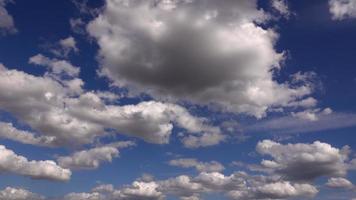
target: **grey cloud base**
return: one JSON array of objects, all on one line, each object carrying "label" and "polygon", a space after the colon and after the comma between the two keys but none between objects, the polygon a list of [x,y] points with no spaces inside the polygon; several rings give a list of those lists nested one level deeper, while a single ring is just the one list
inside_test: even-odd
[{"label": "grey cloud base", "polygon": [[184,100],[196,104],[213,105],[225,110],[252,115],[259,118],[265,115],[269,108],[288,106],[288,104],[297,102],[311,94],[313,89],[310,85],[305,83],[298,87],[288,82],[282,83],[275,81],[273,72],[281,67],[280,63],[284,58],[283,52],[276,52],[274,45],[278,37],[275,31],[263,28],[255,22],[266,22],[269,18],[262,10],[258,10],[256,1],[246,0],[240,1],[226,0],[217,2],[212,0],[190,1],[140,1],[108,0],[103,12],[87,26],[88,32],[97,40],[100,50],[101,75],[109,77],[117,86],[128,87],[134,91],[147,93],[158,99],[162,99],[174,101]]}]

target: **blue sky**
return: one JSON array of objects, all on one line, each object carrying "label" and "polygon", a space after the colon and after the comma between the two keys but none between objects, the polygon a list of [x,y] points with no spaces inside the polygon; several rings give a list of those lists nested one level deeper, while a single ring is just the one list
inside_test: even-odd
[{"label": "blue sky", "polygon": [[356,198],[356,159],[355,155],[356,97],[355,41],[356,0],[318,0],[310,1],[270,0],[266,1],[202,0],[102,0],[94,1],[79,0],[51,1],[0,0],[0,199],[117,200],[145,199],[150,200],[177,199],[185,200],[212,199],[319,199],[343,200]]}]

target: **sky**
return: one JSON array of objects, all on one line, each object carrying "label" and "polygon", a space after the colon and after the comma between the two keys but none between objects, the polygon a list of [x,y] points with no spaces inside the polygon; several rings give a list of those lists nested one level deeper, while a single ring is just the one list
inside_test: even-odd
[{"label": "sky", "polygon": [[356,0],[350,0],[134,0],[68,0],[58,1],[36,0],[0,0],[0,200],[230,200],[285,199],[356,200],[356,92],[356,71],[355,64],[356,42]]}]

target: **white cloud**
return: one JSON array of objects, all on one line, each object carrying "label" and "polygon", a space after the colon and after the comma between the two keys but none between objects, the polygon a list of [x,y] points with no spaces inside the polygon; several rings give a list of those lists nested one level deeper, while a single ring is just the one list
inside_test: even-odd
[{"label": "white cloud", "polygon": [[51,72],[57,75],[59,75],[63,74],[73,77],[79,76],[78,75],[80,71],[80,69],[79,68],[74,66],[70,63],[64,60],[51,59],[42,55],[43,54],[37,54],[29,59],[29,63],[47,67],[51,70]]},{"label": "white cloud", "polygon": [[223,165],[218,162],[215,161],[205,162],[198,161],[197,159],[187,158],[181,158],[179,159],[171,160],[169,161],[169,165],[174,166],[185,168],[195,168],[197,171],[202,172],[219,172],[224,170],[225,169]]},{"label": "white cloud", "polygon": [[5,7],[7,3],[12,2],[9,0],[0,0],[0,33],[4,34],[9,33],[13,33],[17,31],[15,27],[13,18],[8,12]]},{"label": "white cloud", "polygon": [[119,149],[128,147],[134,145],[134,143],[129,141],[127,142],[118,142],[116,143],[90,149],[76,152],[69,156],[62,156],[58,158],[58,164],[62,167],[72,169],[94,169],[98,168],[102,161],[103,162],[111,162],[113,158],[119,157]]},{"label": "white cloud", "polygon": [[256,148],[259,153],[263,155],[268,155],[272,157],[272,160],[262,160],[261,165],[266,168],[273,170],[275,173],[280,174],[290,180],[300,180],[304,181],[313,180],[319,177],[326,176],[342,176],[346,175],[347,169],[347,163],[348,155],[339,149],[335,148],[328,144],[317,141],[311,144],[298,143],[296,144],[288,144],[284,145],[270,140],[265,140],[258,143]]},{"label": "white cloud", "polygon": [[98,193],[94,192],[92,193],[73,193],[67,194],[64,198],[64,200],[106,200],[104,196]]},{"label": "white cloud", "polygon": [[81,80],[76,78],[67,80],[63,80],[61,76],[54,76],[51,72],[47,72],[44,76],[35,76],[16,70],[10,70],[0,65],[0,103],[0,108],[10,113],[21,121],[28,125],[37,133],[45,136],[54,137],[54,144],[65,145],[79,145],[91,143],[94,139],[106,136],[114,132],[140,138],[147,142],[159,144],[168,144],[174,125],[183,129],[187,135],[194,133],[196,135],[213,134],[221,135],[220,129],[209,125],[206,119],[193,116],[184,107],[174,104],[152,101],[142,102],[135,105],[120,105],[106,104],[107,95],[103,95],[97,92],[85,92],[81,87]]},{"label": "white cloud", "polygon": [[277,11],[283,16],[288,18],[290,15],[291,14],[289,8],[287,1],[288,0],[271,0],[271,4],[273,8]]},{"label": "white cloud", "polygon": [[67,169],[64,169],[59,166],[53,161],[49,160],[41,161],[30,161],[26,158],[22,156],[16,154],[11,150],[7,149],[4,145],[0,145],[0,170],[1,172],[17,174],[30,177],[36,179],[44,179],[60,181],[66,181],[70,179],[71,175],[71,171]]},{"label": "white cloud", "polygon": [[164,198],[163,194],[157,190],[159,186],[156,182],[146,182],[134,181],[131,186],[123,188],[119,190],[114,192],[113,195],[114,199],[123,200],[163,200]]},{"label": "white cloud", "polygon": [[44,200],[45,198],[43,196],[36,194],[24,189],[20,188],[6,187],[6,188],[0,191],[0,200]]},{"label": "white cloud", "polygon": [[332,15],[332,19],[335,20],[342,20],[348,18],[356,18],[356,1],[354,0],[329,0],[329,8],[330,12]]},{"label": "white cloud", "polygon": [[77,53],[80,50],[77,48],[77,44],[75,38],[71,36],[68,37],[60,40],[59,40],[57,44],[53,47],[55,48],[50,49],[50,52],[54,54],[55,56],[60,57],[64,57],[64,58],[68,57],[70,53],[75,52],[73,53]]},{"label": "white cloud", "polygon": [[12,123],[8,123],[0,122],[0,138],[8,139],[12,140],[26,144],[30,144],[39,146],[43,146],[52,147],[56,146],[55,141],[55,137],[51,136],[36,136],[32,133],[28,131],[20,130],[14,127]]},{"label": "white cloud", "polygon": [[73,32],[79,34],[84,34],[86,33],[85,26],[85,22],[80,18],[71,18],[70,21],[70,25]]},{"label": "white cloud", "polygon": [[326,186],[333,188],[341,188],[348,189],[353,188],[353,184],[348,180],[344,178],[340,177],[334,178],[335,177],[328,179],[327,184],[326,182]]},{"label": "white cloud", "polygon": [[[318,192],[317,188],[307,183],[294,183],[287,181],[281,181],[272,177],[260,176],[255,176],[249,175],[243,172],[237,172],[228,176],[222,174],[217,172],[209,173],[204,172],[195,177],[191,177],[186,175],[182,175],[164,180],[143,182],[145,181],[135,181],[130,185],[115,190],[111,185],[97,186],[100,188],[105,188],[98,190],[94,188],[91,193],[72,193],[71,196],[75,196],[80,200],[84,199],[88,200],[94,196],[100,196],[104,200],[114,199],[121,200],[162,200],[173,196],[183,200],[199,200],[201,195],[222,194],[234,199],[254,200],[259,199],[277,199],[300,198],[304,197],[309,198],[315,196]],[[78,198],[80,197],[87,197],[85,198]]]},{"label": "white cloud", "polygon": [[181,141],[185,147],[190,148],[196,148],[210,146],[216,145],[226,140],[227,136],[222,134],[218,131],[214,131],[216,132],[206,132],[202,134],[196,135],[190,135],[184,136],[181,140]]},{"label": "white cloud", "polygon": [[303,111],[297,112],[293,112],[291,113],[293,117],[295,117],[299,118],[303,120],[316,121],[318,120],[320,115],[328,115],[332,113],[332,110],[330,108],[326,108],[322,110],[317,108],[318,109],[308,109]]},{"label": "white cloud", "polygon": [[312,92],[312,88],[306,84],[302,84],[297,87],[288,82],[278,83],[273,79],[274,71],[280,68],[280,63],[283,59],[283,53],[275,50],[274,45],[278,37],[275,31],[265,29],[255,23],[257,21],[262,22],[267,18],[262,10],[258,10],[256,1],[245,0],[241,1],[225,0],[219,3],[211,0],[199,1],[123,1],[107,0],[105,10],[94,20],[87,27],[90,34],[97,39],[100,49],[101,74],[110,78],[116,85],[147,93],[158,99],[185,100],[198,104],[214,105],[227,110],[261,117],[265,115],[268,108],[283,106],[309,96]]},{"label": "white cloud", "polygon": [[233,199],[284,199],[298,197],[314,197],[318,192],[318,190],[313,186],[309,184],[292,184],[289,182],[282,181],[282,182],[269,183],[255,188],[248,188],[253,191],[246,192],[248,191],[233,191],[229,192],[229,196]]}]

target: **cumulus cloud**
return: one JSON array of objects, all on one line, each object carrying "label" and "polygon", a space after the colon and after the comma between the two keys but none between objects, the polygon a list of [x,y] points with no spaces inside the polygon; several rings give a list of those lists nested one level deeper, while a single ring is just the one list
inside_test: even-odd
[{"label": "cumulus cloud", "polygon": [[43,196],[36,194],[24,189],[20,188],[6,187],[6,188],[0,191],[0,200],[44,200],[45,198]]},{"label": "cumulus cloud", "polygon": [[37,54],[29,59],[29,63],[47,67],[55,74],[59,75],[63,74],[74,77],[79,75],[80,70],[79,68],[74,66],[70,63],[67,61],[63,60],[51,59],[41,54]]},{"label": "cumulus cloud", "polygon": [[53,161],[49,160],[41,161],[30,161],[26,158],[22,156],[16,154],[11,150],[7,149],[4,145],[0,145],[0,170],[1,172],[17,174],[30,177],[34,179],[45,179],[59,181],[66,181],[70,179],[71,175],[71,171],[67,169],[64,169],[59,166]]},{"label": "cumulus cloud", "polygon": [[113,158],[115,158],[119,156],[119,149],[128,147],[134,145],[134,143],[129,141],[125,142],[118,142],[113,144],[101,146],[102,147],[97,147],[87,150],[80,151],[76,152],[69,156],[62,156],[58,158],[58,164],[62,167],[72,169],[95,169],[99,167],[99,165],[103,162],[111,162]]},{"label": "cumulus cloud", "polygon": [[[168,144],[174,125],[183,129],[187,135],[193,133],[197,136],[207,134],[221,134],[220,128],[209,125],[206,119],[193,116],[183,107],[175,104],[152,101],[147,101],[132,105],[120,105],[106,104],[107,96],[94,91],[88,92],[83,90],[80,83],[81,79],[76,78],[62,79],[62,76],[55,76],[51,71],[42,76],[36,76],[17,70],[10,70],[0,64],[0,108],[10,113],[17,118],[31,127],[36,133],[46,136],[54,137],[53,144],[62,145],[78,145],[91,143],[96,138],[103,137],[114,132],[143,139],[147,142],[159,144]],[[42,56],[38,56],[35,60],[42,64]],[[59,68],[58,73],[63,72],[64,68]],[[73,74],[71,69],[65,72]],[[52,60],[47,64],[52,66]],[[46,57],[43,61],[48,61]]]},{"label": "cumulus cloud", "polygon": [[354,0],[329,0],[329,8],[330,12],[332,15],[332,19],[335,20],[342,20],[348,18],[355,18],[356,16],[356,1]]},{"label": "cumulus cloud", "polygon": [[219,172],[224,170],[225,169],[223,165],[220,163],[216,161],[204,162],[198,161],[197,159],[187,158],[182,158],[180,159],[170,160],[169,163],[169,165],[174,166],[185,168],[195,168],[197,171],[202,172]]},{"label": "cumulus cloud", "polygon": [[326,182],[326,186],[333,188],[337,188],[348,189],[353,188],[353,184],[348,180],[344,178],[340,177],[336,177],[338,178],[332,178],[328,179],[327,184]]},{"label": "cumulus cloud", "polygon": [[346,175],[347,169],[347,163],[348,155],[343,151],[328,144],[317,141],[311,144],[298,143],[296,144],[288,144],[284,145],[270,140],[265,140],[258,143],[256,148],[259,153],[263,155],[268,155],[272,157],[272,160],[263,160],[261,163],[262,166],[284,176],[289,180],[304,181],[309,181],[324,176],[342,176]]},{"label": "cumulus cloud", "polygon": [[8,12],[5,7],[7,3],[12,2],[11,0],[0,0],[0,33],[4,34],[9,33],[13,33],[17,31],[15,27],[13,18]]},{"label": "cumulus cloud", "polygon": [[[279,181],[275,178],[263,176],[255,176],[249,175],[243,172],[237,172],[228,176],[217,172],[209,173],[204,172],[195,177],[191,177],[186,175],[182,175],[164,180],[153,181],[135,181],[130,185],[116,189],[109,185],[100,186],[93,189],[91,193],[73,193],[69,195],[81,200],[84,199],[88,200],[95,197],[100,197],[104,200],[112,200],[110,199],[123,200],[139,199],[160,200],[165,199],[172,196],[177,197],[182,200],[199,200],[203,194],[222,194],[231,198],[232,199],[242,199],[246,200],[261,199],[282,199],[302,197],[312,197],[318,193],[318,190],[312,185],[305,183],[292,183],[288,181]],[[98,190],[97,188],[102,188]]]},{"label": "cumulus cloud", "polygon": [[253,192],[239,191],[233,191],[229,193],[229,196],[233,199],[284,199],[298,197],[314,197],[318,192],[318,190],[313,186],[309,184],[291,184],[290,182],[286,182],[282,182],[270,183],[265,185],[250,189]]},{"label": "cumulus cloud", "polygon": [[20,130],[14,127],[12,123],[8,123],[0,122],[0,138],[8,139],[11,140],[26,144],[36,145],[37,146],[41,146],[52,147],[56,145],[54,142],[55,141],[55,137],[51,136],[37,136],[33,133],[28,131]]},{"label": "cumulus cloud", "polygon": [[285,106],[289,103],[298,101],[310,95],[313,89],[307,84],[294,85],[290,82],[280,83],[274,80],[274,71],[278,70],[283,59],[283,52],[278,52],[273,48],[278,37],[277,33],[270,29],[263,28],[256,22],[265,22],[267,17],[263,11],[258,9],[256,1],[245,0],[241,1],[226,0],[218,3],[212,0],[194,1],[139,1],[107,0],[105,8],[101,14],[86,27],[91,35],[97,39],[100,49],[101,74],[107,76],[117,85],[121,87],[128,87],[135,91],[147,93],[159,99],[186,100],[196,104],[212,105],[235,112],[244,113],[258,117],[264,116],[268,108]]}]

